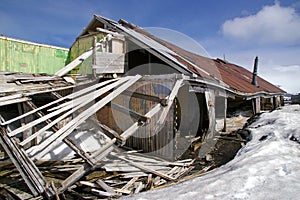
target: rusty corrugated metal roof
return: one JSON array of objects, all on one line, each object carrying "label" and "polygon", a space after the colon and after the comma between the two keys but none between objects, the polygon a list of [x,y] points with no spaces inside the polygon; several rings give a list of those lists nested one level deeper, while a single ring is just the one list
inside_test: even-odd
[{"label": "rusty corrugated metal roof", "polygon": [[[241,94],[248,95],[252,95],[258,93],[266,93],[270,94],[279,93],[286,93],[283,90],[258,76],[257,81],[259,85],[257,86],[251,84],[252,80],[252,73],[246,69],[240,66],[231,63],[225,62],[219,59],[213,59],[201,56],[183,49],[171,43],[161,39],[153,35],[141,28],[124,20],[120,20],[118,23],[114,21],[108,19],[101,16],[95,15],[94,20],[98,20],[105,21],[109,23],[115,27],[120,27],[120,29],[124,31],[124,29],[130,34],[132,34],[136,36],[138,40],[145,40],[147,45],[150,45],[151,48],[156,49],[169,59],[178,63],[180,67],[188,69],[191,72],[207,80],[216,82],[218,84],[225,83],[231,90]],[[157,47],[159,44],[167,48]],[[146,36],[142,38],[140,35]]]},{"label": "rusty corrugated metal roof", "polygon": [[[134,30],[140,33],[144,34],[160,43],[178,54],[179,55],[171,55],[174,57],[180,62],[189,68],[193,72],[202,77],[207,79],[214,80],[216,79],[222,81],[230,87],[230,88],[239,92],[251,94],[252,93],[264,92],[269,93],[285,93],[285,91],[276,86],[269,82],[258,76],[257,77],[258,86],[251,85],[253,73],[244,68],[235,64],[225,62],[219,59],[213,59],[201,56],[183,49],[169,42],[163,40],[152,35],[139,27],[135,27]],[[208,73],[204,73],[193,65],[195,65]]]},{"label": "rusty corrugated metal roof", "polygon": [[285,93],[285,91],[276,86],[269,82],[258,76],[257,77],[258,87],[252,84],[251,85],[253,73],[244,68],[240,66],[231,63],[227,63],[222,61],[216,58],[215,62],[217,67],[220,72],[223,82],[224,82],[234,89],[245,93],[255,93],[259,92],[276,93]]}]

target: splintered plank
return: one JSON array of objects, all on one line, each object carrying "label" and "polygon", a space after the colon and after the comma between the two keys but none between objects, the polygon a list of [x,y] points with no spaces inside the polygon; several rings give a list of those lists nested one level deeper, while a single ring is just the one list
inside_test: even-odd
[{"label": "splintered plank", "polygon": [[113,188],[108,185],[103,181],[100,179],[99,178],[96,182],[97,185],[98,183],[98,187],[99,186],[107,192],[111,193],[111,194],[115,193],[116,194]]},{"label": "splintered plank", "polygon": [[121,191],[132,190],[129,188],[133,188],[134,184],[138,179],[138,177],[136,177],[132,178],[129,182],[128,181],[126,185],[121,188]]},{"label": "splintered plank", "polygon": [[135,189],[134,194],[138,193],[145,188],[145,185],[141,182],[136,182],[135,185]]},{"label": "splintered plank", "polygon": [[118,158],[127,162],[133,166],[134,166],[144,171],[154,174],[163,178],[167,180],[173,181],[176,179],[172,177],[155,170],[151,169],[153,168],[147,167],[145,166],[136,162],[134,162],[125,158],[125,157],[111,153],[113,155]]},{"label": "splintered plank", "polygon": [[87,163],[85,163],[75,172],[61,183],[62,187],[58,190],[61,192],[65,191],[66,189],[77,181],[88,172],[97,167],[97,162],[99,161],[110,153],[114,148],[113,146],[116,141],[115,137],[114,139],[111,140],[100,149],[92,154],[90,157],[91,162],[93,162],[93,166],[92,166]]}]

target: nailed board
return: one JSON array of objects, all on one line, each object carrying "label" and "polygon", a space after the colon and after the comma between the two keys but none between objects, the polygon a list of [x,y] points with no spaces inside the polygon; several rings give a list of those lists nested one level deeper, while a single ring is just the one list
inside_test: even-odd
[{"label": "nailed board", "polygon": [[123,73],[125,72],[124,68],[125,64],[125,54],[120,54],[104,52],[97,52],[96,59],[96,65],[92,68],[96,69],[96,73],[98,74],[109,73]]}]

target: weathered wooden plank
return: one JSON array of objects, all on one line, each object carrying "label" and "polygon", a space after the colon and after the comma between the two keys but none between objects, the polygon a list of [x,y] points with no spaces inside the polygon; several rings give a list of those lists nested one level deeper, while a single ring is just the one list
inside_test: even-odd
[{"label": "weathered wooden plank", "polygon": [[126,95],[128,96],[137,98],[142,99],[149,101],[156,102],[162,104],[164,106],[168,105],[165,103],[167,103],[166,99],[160,98],[158,96],[154,96],[152,95],[146,94],[135,92],[128,91],[124,91],[122,94],[122,95]]},{"label": "weathered wooden plank", "polygon": [[[139,172],[143,171],[141,169],[130,165],[131,164],[123,163],[110,163],[106,164],[102,167],[108,172],[120,171],[123,172]],[[170,170],[170,168],[166,166],[160,165],[152,165],[148,163],[138,162],[140,164],[146,167],[148,167],[154,170]]]},{"label": "weathered wooden plank", "polygon": [[153,184],[152,174],[149,174],[147,178],[147,180],[146,187],[145,185],[146,190],[151,189]]},{"label": "weathered wooden plank", "polygon": [[[45,126],[41,129],[33,134],[25,140],[20,143],[20,145],[24,145],[53,126],[73,113],[82,107],[86,105],[109,90],[112,89],[120,84],[121,84],[126,81],[127,81],[127,79],[123,79],[109,85],[98,90],[93,92],[87,96],[80,97],[74,101],[71,102],[74,102],[67,105],[69,106],[65,106],[58,110],[53,112],[56,117],[57,113],[61,113],[61,109],[62,110],[64,111],[73,107],[72,109],[57,118],[47,125]],[[50,118],[49,116],[50,116],[54,115],[53,113],[48,113],[50,114],[46,115],[31,123],[35,125],[36,125],[38,121],[39,123],[46,120]],[[16,133],[18,129],[16,129],[14,134],[18,134]],[[33,125],[27,125],[29,127]]]},{"label": "weathered wooden plank", "polygon": [[113,149],[112,145],[108,144],[105,145],[105,146],[101,148],[98,152],[91,155],[92,158],[94,158],[94,165],[92,166],[88,165],[90,164],[85,163],[75,172],[61,183],[62,187],[60,189],[59,187],[59,192],[63,192],[64,191],[70,186],[77,181],[88,172],[94,168],[97,167],[96,164],[96,163],[104,157],[108,155]]},{"label": "weathered wooden plank", "polygon": [[[121,136],[122,137],[126,139],[127,139],[135,133],[138,129],[140,125],[138,122],[135,122],[132,126],[122,133]],[[160,111],[162,106],[159,104],[158,104],[153,108],[146,114],[144,115],[147,117],[151,119],[152,117]]]},{"label": "weathered wooden plank", "polygon": [[[78,57],[70,63],[63,68],[56,72],[55,75],[59,76],[63,76],[67,74],[68,72],[72,70],[80,64],[86,59],[91,56],[93,52],[93,48],[92,47],[86,52],[85,52]],[[100,40],[97,44],[97,51],[102,45],[103,40]]]},{"label": "weathered wooden plank", "polygon": [[[27,116],[35,113],[36,112],[49,107],[63,101],[68,99],[72,99],[76,97],[84,94],[96,89],[119,79],[112,79],[114,80],[109,80],[89,87],[73,93],[64,97],[60,99],[58,99],[47,104],[38,108],[28,112],[22,115],[7,121],[3,123],[0,124],[2,125],[6,125],[18,120]],[[45,90],[44,92],[46,92]]]},{"label": "weathered wooden plank", "polygon": [[[93,36],[93,49],[92,56],[93,54],[92,61],[92,66],[96,65],[96,61],[97,49],[97,36]],[[96,69],[95,71],[94,67],[92,67],[92,78],[95,79],[96,79],[97,74],[96,73]]]},{"label": "weathered wooden plank", "polygon": [[139,121],[139,122],[143,122],[143,123],[147,122],[147,121],[149,118],[136,112],[125,107],[118,104],[112,103],[111,104],[111,108],[112,108],[126,114],[128,114],[132,117]]},{"label": "weathered wooden plank", "polygon": [[125,54],[120,54],[105,52],[97,52],[96,59],[96,63],[93,67],[93,69],[95,69],[97,73],[101,74],[108,73],[124,73],[125,71]]},{"label": "weathered wooden plank", "polygon": [[[31,110],[32,108],[31,104],[34,104],[32,103],[27,103],[30,101],[28,101],[24,103],[19,103],[18,106],[19,114],[21,115],[25,112],[27,112]],[[28,116],[24,118],[22,118],[20,122],[21,126],[23,126],[27,123],[33,120],[34,120],[34,116]],[[29,137],[31,134],[32,136],[33,128],[29,128],[31,129],[28,129],[23,132],[22,133],[22,138],[25,139]],[[24,146],[24,148],[28,148],[32,145],[31,144],[27,144],[28,145]]]},{"label": "weathered wooden plank", "polygon": [[120,173],[119,175],[124,178],[128,178],[141,177],[146,177],[149,175],[147,173],[143,172],[128,172],[124,173]]},{"label": "weathered wooden plank", "polygon": [[174,178],[162,173],[145,166],[144,166],[140,164],[127,159],[125,157],[111,153],[113,155],[120,159],[125,161],[136,167],[137,167],[143,170],[144,171],[149,172],[156,175],[161,177],[167,180],[171,180],[171,181],[175,180]]},{"label": "weathered wooden plank", "polygon": [[135,188],[136,188],[134,192],[134,194],[136,194],[143,190],[145,187],[145,186],[142,182],[138,182],[136,183],[135,184]]},{"label": "weathered wooden plank", "polygon": [[121,188],[121,190],[128,190],[133,187],[133,185],[138,179],[138,177],[136,177],[132,178],[129,182],[128,181],[126,185]]},{"label": "weathered wooden plank", "polygon": [[98,122],[97,124],[100,126],[104,133],[106,135],[111,138],[116,138],[120,144],[121,144],[125,143],[125,139],[121,137],[118,133],[109,127],[105,125]]},{"label": "weathered wooden plank", "polygon": [[27,97],[23,97],[21,98],[13,99],[0,102],[0,106],[11,105],[12,104],[24,102],[31,100],[31,99]]},{"label": "weathered wooden plank", "polygon": [[41,144],[39,145],[39,149],[44,149],[36,155],[33,157],[38,160],[39,159],[59,144],[62,140],[64,138],[70,134],[75,128],[87,119],[97,111],[111,101],[121,93],[132,85],[141,78],[140,74],[130,78],[127,82],[120,86],[115,90],[99,101],[81,113],[73,119],[61,129],[51,136]]},{"label": "weathered wooden plank", "polygon": [[186,167],[181,168],[181,169],[175,176],[176,180],[177,179],[187,174],[192,170],[194,169],[194,166],[190,166],[192,167],[184,168]]},{"label": "weathered wooden plank", "polygon": [[63,142],[67,144],[72,150],[76,152],[77,156],[78,155],[90,165],[93,166],[94,164],[91,160],[89,156],[89,154],[88,154],[82,150],[82,149],[78,147],[74,141],[72,141],[72,139],[68,137],[64,138]]},{"label": "weathered wooden plank", "polygon": [[119,193],[127,194],[128,195],[132,193],[132,191],[130,190],[120,189],[116,188],[115,191]]},{"label": "weathered wooden plank", "polygon": [[108,185],[103,181],[100,179],[99,178],[96,182],[97,185],[98,183],[98,187],[99,186],[107,192],[112,193],[112,194],[115,193],[116,194],[113,188]]},{"label": "weathered wooden plank", "polygon": [[165,121],[166,118],[168,113],[171,108],[172,105],[175,98],[178,93],[179,90],[182,85],[183,81],[183,79],[179,79],[181,80],[177,80],[171,92],[167,101],[167,106],[165,107],[164,108],[157,123],[157,127],[158,127],[162,126]]},{"label": "weathered wooden plank", "polygon": [[[31,91],[29,92],[23,93],[25,97],[26,96],[30,96],[38,94],[54,92],[55,91],[60,91],[74,88],[76,86],[74,85],[68,86],[56,85],[52,86],[49,84],[42,87],[41,85],[39,88],[36,86],[32,88],[28,88],[28,90],[26,87],[26,91],[29,90]],[[65,83],[64,85],[66,85]]]},{"label": "weathered wooden plank", "polygon": [[89,171],[91,170],[90,165],[86,163],[84,163],[81,167],[70,176],[61,183],[61,188],[58,189],[58,192],[61,193],[63,192],[70,186],[78,180],[85,174]]},{"label": "weathered wooden plank", "polygon": [[0,102],[6,101],[14,99],[22,98],[24,96],[21,94],[12,94],[14,95],[3,96],[5,97],[0,97]]},{"label": "weathered wooden plank", "polygon": [[42,194],[49,198],[55,195],[55,193],[52,188],[47,187],[48,185],[44,179],[44,178],[40,172],[34,164],[26,155],[22,149],[19,149],[13,140],[10,139],[4,129],[1,126],[0,131],[0,139],[2,146],[3,147],[18,170],[34,196],[42,195]]}]

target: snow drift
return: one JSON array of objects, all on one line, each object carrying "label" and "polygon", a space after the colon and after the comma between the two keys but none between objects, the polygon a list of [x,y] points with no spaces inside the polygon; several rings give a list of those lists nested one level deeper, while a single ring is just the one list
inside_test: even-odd
[{"label": "snow drift", "polygon": [[299,199],[300,195],[300,105],[293,105],[287,106],[269,113],[264,113],[260,115],[258,120],[248,126],[252,134],[252,140],[243,147],[232,161],[221,167],[207,174],[179,184],[164,188],[126,197],[123,199],[186,199],[260,199]]}]

